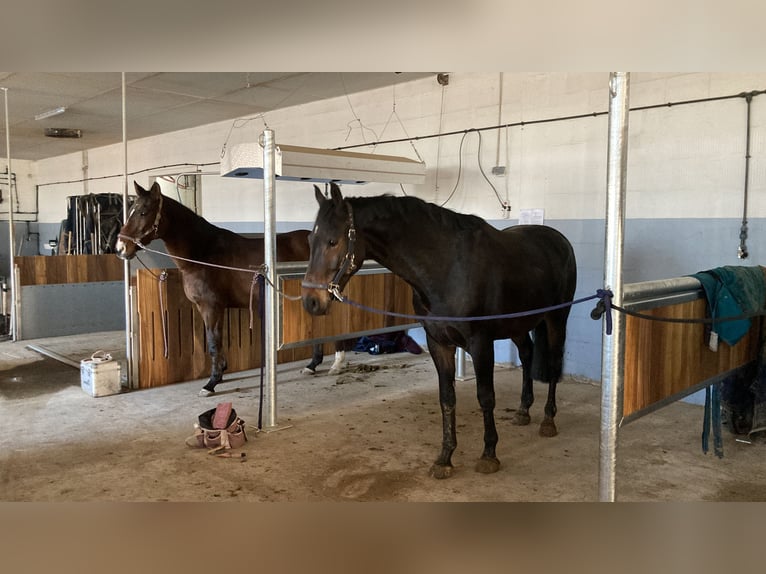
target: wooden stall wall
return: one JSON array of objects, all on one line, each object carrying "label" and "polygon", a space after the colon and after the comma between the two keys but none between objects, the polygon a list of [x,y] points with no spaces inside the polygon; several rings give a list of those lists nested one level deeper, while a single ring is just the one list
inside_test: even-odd
[{"label": "wooden stall wall", "polygon": [[[284,298],[282,301],[283,315],[281,344],[290,345],[300,341],[307,341],[324,337],[381,329],[394,326],[412,325],[415,321],[366,311],[338,302],[333,303],[329,314],[325,316],[313,316],[303,310],[301,301]],[[388,272],[370,274],[358,274],[351,278],[344,292],[345,296],[351,300],[372,308],[406,314],[414,314],[412,303],[412,292],[410,286],[400,278]],[[289,296],[299,296],[301,279],[285,279],[282,283],[282,289]]]},{"label": "wooden stall wall", "polygon": [[[208,377],[210,370],[210,358],[206,351],[206,340],[202,318],[184,294],[179,270],[170,269],[166,281],[159,281],[159,270],[137,270],[137,302],[139,342],[138,388],[146,388]],[[284,343],[293,343],[297,346],[278,351],[278,363],[290,362],[310,358],[313,349],[309,346],[296,344],[307,339],[341,335],[353,331],[367,330],[395,324],[413,323],[401,320],[394,322],[382,315],[371,314],[346,305],[336,304],[328,317],[313,318],[302,309],[300,301],[283,300],[283,332],[290,336]],[[261,363],[260,348],[260,322],[256,314],[251,329],[249,309],[227,309],[224,322],[223,345],[228,364],[227,374],[259,367]],[[352,278],[347,290],[349,296],[367,305],[404,313],[412,313],[411,292],[408,285],[388,272],[374,275],[359,275]],[[286,291],[293,294],[300,293],[300,279],[286,281]],[[334,343],[325,343],[324,348],[325,355],[334,352]]]},{"label": "wooden stall wall", "polygon": [[103,254],[101,255],[71,255],[49,256],[20,256],[13,259],[18,267],[19,286],[116,281],[123,281],[123,263],[115,254]]},{"label": "wooden stall wall", "polygon": [[[717,352],[711,351],[706,343],[705,326],[701,324],[667,323],[626,316],[623,415],[627,417],[665,399],[682,394],[693,387],[756,359],[761,331],[759,318],[755,318],[748,333],[733,347],[720,341]],[[657,317],[690,319],[705,317],[707,312],[705,299],[640,311]]]}]

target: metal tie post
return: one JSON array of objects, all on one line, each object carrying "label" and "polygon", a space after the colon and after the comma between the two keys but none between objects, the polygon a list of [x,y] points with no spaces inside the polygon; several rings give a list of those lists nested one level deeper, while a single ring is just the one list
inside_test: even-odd
[{"label": "metal tie post", "polygon": [[[613,292],[613,302],[617,305],[623,305],[622,261],[624,241],[624,218],[627,163],[629,96],[629,74],[625,72],[614,72],[610,74],[609,91],[609,107],[605,236],[605,255],[604,286]],[[618,312],[613,318],[613,329],[610,337],[605,334],[606,321],[604,325],[602,352],[601,424],[600,440],[599,497],[601,501],[616,501],[616,459],[617,431],[622,412],[624,369],[624,315]]]},{"label": "metal tie post", "polygon": [[276,370],[277,358],[276,331],[277,309],[277,299],[274,287],[276,283],[276,224],[274,190],[275,192],[275,154],[274,131],[270,129],[265,129],[262,135],[264,176],[263,180],[264,222],[264,263],[266,267],[267,284],[264,293],[264,342],[265,356],[261,358],[267,384],[265,396],[266,406],[266,427],[275,427],[277,422]]}]

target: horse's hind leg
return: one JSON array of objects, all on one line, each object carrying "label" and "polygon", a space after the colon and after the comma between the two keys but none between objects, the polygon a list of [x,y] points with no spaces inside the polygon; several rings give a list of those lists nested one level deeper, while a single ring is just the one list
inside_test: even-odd
[{"label": "horse's hind leg", "polygon": [[521,402],[512,420],[512,424],[519,425],[528,425],[531,419],[529,414],[529,410],[534,401],[533,384],[532,373],[531,369],[533,352],[534,347],[529,333],[523,335],[512,340],[517,347],[522,366],[522,385]]},{"label": "horse's hind leg", "polygon": [[569,312],[569,307],[560,311],[550,313],[546,318],[547,330],[547,358],[549,369],[549,384],[548,395],[545,407],[545,416],[538,431],[541,436],[552,437],[558,434],[554,419],[557,412],[556,399],[556,387],[563,371],[563,359],[567,319]]},{"label": "horse's hind leg", "polygon": [[323,362],[324,353],[323,352],[323,347],[320,343],[313,346],[313,352],[311,362],[305,367],[301,371],[301,373],[315,375],[317,366]]},{"label": "horse's hind leg", "polygon": [[457,445],[455,421],[455,413],[456,397],[454,385],[455,379],[455,346],[445,345],[438,343],[427,335],[428,348],[438,373],[440,403],[442,414],[443,431],[442,450],[430,470],[430,474],[438,479],[447,478],[452,475],[453,467],[451,461],[451,457]]},{"label": "horse's hind leg", "polygon": [[494,353],[493,340],[487,341],[474,341],[470,350],[476,376],[477,396],[483,414],[484,424],[484,449],[480,459],[476,463],[475,471],[487,474],[496,472],[500,468],[500,463],[496,456],[496,447],[498,440],[494,417],[495,400],[494,383]]}]

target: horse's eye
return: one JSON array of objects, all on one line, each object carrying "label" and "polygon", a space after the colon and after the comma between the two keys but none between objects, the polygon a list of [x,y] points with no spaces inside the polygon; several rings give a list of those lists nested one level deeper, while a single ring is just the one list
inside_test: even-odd
[{"label": "horse's eye", "polygon": [[328,241],[328,245],[331,247],[335,247],[338,243],[338,241],[333,239],[329,240]]},{"label": "horse's eye", "polygon": [[139,215],[142,217],[146,215],[146,211],[144,210],[142,210]]}]

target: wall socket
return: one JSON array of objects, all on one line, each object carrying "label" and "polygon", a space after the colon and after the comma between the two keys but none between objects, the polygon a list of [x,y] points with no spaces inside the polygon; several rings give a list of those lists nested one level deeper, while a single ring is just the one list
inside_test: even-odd
[{"label": "wall socket", "polygon": [[493,175],[500,176],[504,176],[506,173],[506,167],[504,166],[494,166],[491,171]]}]

